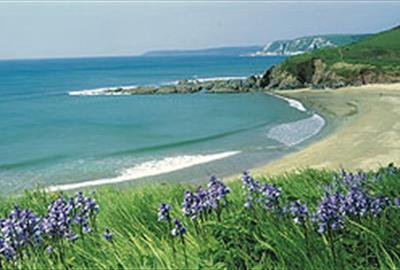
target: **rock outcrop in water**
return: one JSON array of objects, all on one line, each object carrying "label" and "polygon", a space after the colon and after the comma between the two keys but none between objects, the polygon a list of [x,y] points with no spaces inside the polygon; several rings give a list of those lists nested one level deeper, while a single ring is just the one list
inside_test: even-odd
[{"label": "rock outcrop in water", "polygon": [[185,93],[194,93],[202,91],[209,93],[233,93],[252,92],[261,90],[258,85],[259,79],[255,76],[250,76],[249,78],[243,79],[219,79],[202,81],[200,80],[182,80],[175,84],[164,85],[156,86],[143,86],[128,88],[119,88],[109,89],[104,91],[105,94],[162,94]]}]

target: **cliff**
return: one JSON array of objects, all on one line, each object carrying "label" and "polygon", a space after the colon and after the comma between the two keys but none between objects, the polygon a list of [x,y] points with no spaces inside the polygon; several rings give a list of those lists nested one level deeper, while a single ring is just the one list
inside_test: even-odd
[{"label": "cliff", "polygon": [[307,36],[293,39],[289,40],[279,40],[271,42],[265,45],[263,49],[251,55],[256,56],[269,56],[284,55],[289,56],[296,55],[311,51],[318,49],[336,47],[352,43],[360,40],[366,38],[368,34],[357,35],[343,34],[338,34],[334,35],[323,35]]},{"label": "cliff", "polygon": [[261,77],[258,84],[263,88],[270,89],[274,88],[283,89],[288,89],[308,87],[319,88],[336,88],[349,85],[361,85],[375,83],[389,83],[400,82],[400,28],[396,27],[391,30],[372,35],[355,43],[334,48],[330,48],[322,49],[300,55],[290,57],[282,63],[267,70]]}]

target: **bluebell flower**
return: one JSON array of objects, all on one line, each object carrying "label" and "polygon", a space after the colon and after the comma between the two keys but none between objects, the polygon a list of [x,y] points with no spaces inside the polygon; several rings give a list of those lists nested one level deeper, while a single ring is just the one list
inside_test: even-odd
[{"label": "bluebell flower", "polygon": [[210,179],[208,184],[209,202],[212,208],[216,209],[220,207],[221,205],[225,205],[226,203],[226,197],[231,191],[223,182],[213,175]]},{"label": "bluebell flower", "polygon": [[391,205],[390,199],[388,197],[382,196],[378,196],[376,197],[371,199],[370,206],[370,210],[373,216],[376,217],[380,215],[382,211],[384,211],[386,208],[387,207]]},{"label": "bluebell flower", "polygon": [[346,172],[346,171],[342,169],[336,178],[336,182],[338,182],[343,185],[349,187],[358,187],[364,182],[368,179],[368,174],[361,170],[354,174],[351,172]]},{"label": "bluebell flower", "polygon": [[175,226],[175,227],[176,228],[172,229],[171,234],[175,237],[179,236],[183,236],[187,231],[186,227],[183,226],[181,222],[177,219],[175,218],[173,222]]},{"label": "bluebell flower", "polygon": [[307,205],[302,203],[300,200],[296,200],[288,205],[285,210],[291,217],[295,223],[300,224],[304,224],[308,217],[308,209]]},{"label": "bluebell flower", "polygon": [[46,248],[46,252],[49,254],[52,254],[54,252],[54,248],[50,245]]},{"label": "bluebell flower", "polygon": [[110,228],[106,228],[104,233],[103,236],[105,240],[110,241],[112,240],[112,236],[113,236],[109,229]]},{"label": "bluebell flower", "polygon": [[394,204],[399,208],[400,208],[400,198],[395,198],[394,200]]},{"label": "bluebell flower", "polygon": [[361,217],[365,216],[368,213],[370,204],[370,199],[366,193],[360,188],[356,186],[353,186],[349,191],[346,196],[345,201],[346,199],[345,206],[346,214],[350,216]]},{"label": "bluebell flower", "polygon": [[261,187],[259,181],[257,181],[252,177],[250,176],[248,171],[244,171],[241,178],[242,182],[242,187],[250,192],[250,193],[257,192],[259,191]]},{"label": "bluebell flower", "polygon": [[337,192],[332,194],[328,193],[325,193],[321,201],[318,206],[318,208],[313,218],[318,225],[318,232],[322,234],[326,232],[327,229],[338,230],[344,227],[345,208],[346,210],[345,197],[341,193]]},{"label": "bluebell flower", "polygon": [[196,214],[193,206],[195,203],[196,198],[192,192],[190,191],[186,191],[184,194],[184,199],[182,205],[182,211],[185,216],[192,216]]},{"label": "bluebell flower", "polygon": [[170,219],[170,213],[171,205],[169,204],[161,203],[159,208],[158,217],[158,221],[169,221]]},{"label": "bluebell flower", "polygon": [[281,194],[281,189],[277,187],[274,185],[270,185],[266,183],[261,189],[261,193],[264,197],[264,207],[269,210],[278,210],[279,208],[279,201]]}]

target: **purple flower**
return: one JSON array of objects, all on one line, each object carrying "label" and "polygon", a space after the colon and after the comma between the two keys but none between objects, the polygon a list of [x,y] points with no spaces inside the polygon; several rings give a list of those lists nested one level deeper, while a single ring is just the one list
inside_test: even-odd
[{"label": "purple flower", "polygon": [[184,215],[189,217],[194,220],[201,216],[210,212],[214,209],[219,209],[227,203],[226,197],[231,191],[223,182],[214,176],[212,176],[208,184],[208,188],[206,191],[203,187],[198,187],[195,193],[188,191],[184,192],[184,197],[182,205],[182,211]]},{"label": "purple flower", "polygon": [[158,221],[169,221],[170,219],[170,213],[171,205],[169,204],[161,203],[159,208],[158,217]]},{"label": "purple flower", "polygon": [[15,260],[16,254],[16,252],[14,248],[9,244],[3,241],[1,241],[0,244],[0,254],[2,254],[6,260],[6,261]]},{"label": "purple flower", "polygon": [[295,223],[300,224],[302,224],[307,220],[308,216],[308,209],[307,205],[302,203],[300,200],[297,200],[293,202],[288,206],[286,208],[286,213],[287,211]]},{"label": "purple flower", "polygon": [[177,219],[175,218],[173,222],[175,226],[175,227],[176,228],[172,229],[171,234],[175,237],[179,236],[183,236],[187,231],[186,227],[183,226],[181,222]]},{"label": "purple flower", "polygon": [[182,205],[182,211],[185,216],[194,216],[196,213],[194,209],[194,205],[197,198],[194,195],[191,191],[186,191],[184,194],[184,199]]},{"label": "purple flower", "polygon": [[259,181],[257,181],[252,177],[251,177],[247,171],[244,171],[242,177],[241,176],[242,182],[242,186],[244,190],[245,188],[246,194],[246,200],[244,204],[245,209],[246,208],[251,208],[255,205],[254,204],[260,201],[261,191],[261,186]]},{"label": "purple flower", "polygon": [[46,252],[49,254],[52,254],[54,252],[54,248],[50,245],[46,248]]},{"label": "purple flower", "polygon": [[112,240],[112,236],[113,236],[109,229],[107,228],[106,228],[104,233],[103,236],[106,241],[110,241]]},{"label": "purple flower", "polygon": [[400,208],[400,198],[395,198],[394,200],[394,204],[399,208]]},{"label": "purple flower", "polygon": [[373,216],[375,217],[379,216],[381,212],[385,210],[385,208],[391,205],[390,199],[387,197],[382,196],[378,196],[372,199],[371,198],[370,206],[370,210]]},{"label": "purple flower", "polygon": [[249,195],[249,196],[246,197],[246,202],[245,200],[244,207],[247,208],[251,208],[253,207],[253,203],[254,201],[253,197]]},{"label": "purple flower", "polygon": [[361,183],[365,182],[368,178],[368,174],[362,171],[361,170],[354,174],[351,172],[347,173],[346,171],[342,169],[339,173],[337,177],[336,176],[336,181],[345,186],[350,187],[357,187],[361,185]]},{"label": "purple flower", "polygon": [[218,208],[222,205],[226,205],[226,197],[231,191],[223,182],[216,177],[212,176],[209,181],[208,186],[209,199],[209,203],[213,209],[217,209]]},{"label": "purple flower", "polygon": [[[51,202],[47,209],[46,215],[41,218],[28,209],[23,210],[19,206],[15,206],[6,218],[0,219],[0,254],[7,260],[15,260],[23,256],[29,256],[30,252],[30,248],[33,248],[44,243],[48,243],[52,240],[66,239],[72,241],[78,240],[78,236],[75,231],[77,226],[73,224],[78,224],[81,233],[89,233],[91,230],[90,224],[94,225],[95,218],[100,210],[94,198],[88,197],[84,197],[82,193],[78,193],[75,198],[68,198],[61,196]],[[53,248],[50,244],[45,250],[49,253],[53,253]]]},{"label": "purple flower", "polygon": [[270,185],[266,183],[261,189],[261,194],[263,195],[264,199],[264,207],[269,210],[278,210],[279,208],[279,201],[281,194],[281,189],[277,187],[274,185]]},{"label": "purple flower", "polygon": [[42,240],[42,235],[40,228],[40,219],[32,212],[29,209],[23,210],[18,206],[15,206],[14,208],[7,217],[0,220],[0,228],[1,232],[0,245],[0,252],[7,260],[12,259],[17,255],[16,251],[21,251],[28,252],[24,249],[30,246],[40,244]]},{"label": "purple flower", "polygon": [[318,232],[322,234],[328,229],[337,230],[343,228],[344,224],[345,210],[345,197],[339,192],[332,193],[334,194],[325,193],[318,207],[317,211],[314,215],[314,220],[319,226]]},{"label": "purple flower", "polygon": [[243,188],[247,190],[251,193],[256,192],[258,192],[260,188],[260,184],[259,181],[257,181],[252,177],[249,175],[248,171],[244,171],[242,177],[241,176],[243,187]]},{"label": "purple flower", "polygon": [[370,199],[364,192],[361,188],[354,186],[349,190],[349,191],[346,196],[345,201],[346,199],[345,206],[346,214],[350,216],[361,217],[365,216],[368,212],[369,209]]}]

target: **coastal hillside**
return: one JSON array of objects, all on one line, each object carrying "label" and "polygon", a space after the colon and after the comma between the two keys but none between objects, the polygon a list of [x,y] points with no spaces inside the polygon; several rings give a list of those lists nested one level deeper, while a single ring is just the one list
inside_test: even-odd
[{"label": "coastal hillside", "polygon": [[[292,89],[309,87],[314,88],[337,88],[347,86],[357,86],[376,83],[393,83],[400,82],[400,27],[396,27],[390,30],[371,35],[349,44],[336,47],[318,49],[299,55],[290,56],[280,64],[273,66],[261,75],[254,75],[247,78],[217,78],[213,80],[181,80],[174,84],[155,86],[146,86],[109,88],[97,93],[109,95],[120,94],[159,94],[182,93],[194,93],[202,91],[209,93],[232,93],[255,92],[272,89]],[[349,38],[342,37],[341,42],[348,42]]]},{"label": "coastal hillside", "polygon": [[367,34],[355,35],[338,34],[334,35],[323,35],[307,36],[293,39],[289,40],[277,40],[269,43],[264,46],[262,50],[259,51],[251,56],[273,56],[284,55],[289,56],[301,54],[313,50],[325,48],[336,47],[349,44],[363,39],[369,36]]},{"label": "coastal hillside", "polygon": [[376,34],[370,36],[357,42],[335,48],[329,48],[321,49],[288,58],[282,63],[267,70],[260,79],[259,85],[264,88],[290,89],[307,87],[322,88],[336,88],[348,85],[361,85],[373,83],[391,83],[400,81],[400,26],[393,29]]}]

